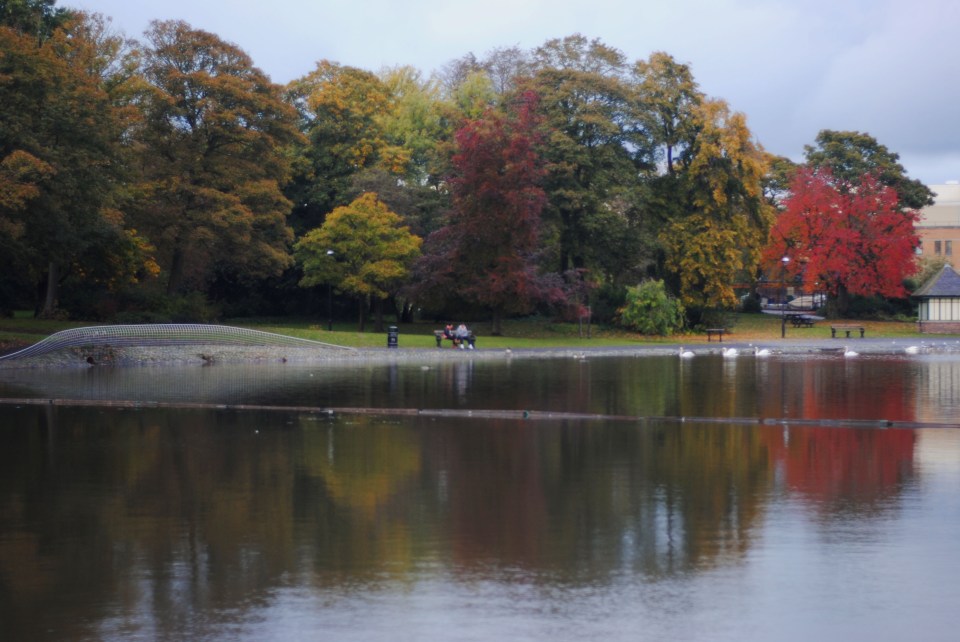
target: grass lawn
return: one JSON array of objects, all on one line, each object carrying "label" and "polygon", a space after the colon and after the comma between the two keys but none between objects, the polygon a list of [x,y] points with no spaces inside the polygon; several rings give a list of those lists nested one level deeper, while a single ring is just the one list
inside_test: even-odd
[{"label": "grass lawn", "polygon": [[[552,322],[544,319],[510,320],[504,323],[504,336],[491,337],[488,323],[470,324],[476,335],[478,348],[576,348],[625,346],[664,343],[694,344],[708,341],[705,333],[692,332],[666,337],[645,337],[616,328],[595,325],[590,328],[591,338],[586,338],[587,328],[583,327],[583,338],[577,324]],[[386,332],[373,332],[372,322],[364,333],[357,332],[355,323],[335,323],[333,331],[327,331],[325,321],[277,318],[273,319],[228,319],[223,324],[255,329],[353,347],[386,347]],[[87,325],[98,325],[93,323],[41,320],[33,319],[28,312],[19,312],[12,318],[0,319],[0,350],[5,352],[19,346],[29,345],[59,330]],[[781,320],[773,315],[740,313],[725,340],[733,342],[771,342],[781,339]],[[399,324],[399,347],[404,348],[431,348],[436,346],[433,331],[443,326],[431,323]],[[864,324],[867,338],[919,337],[915,323],[890,321],[855,321]],[[788,339],[825,339],[830,337],[830,321],[820,321],[812,328],[795,328],[788,323],[786,333]]]}]

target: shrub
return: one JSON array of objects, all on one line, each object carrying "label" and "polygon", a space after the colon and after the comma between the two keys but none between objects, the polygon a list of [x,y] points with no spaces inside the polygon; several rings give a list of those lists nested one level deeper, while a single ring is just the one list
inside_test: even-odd
[{"label": "shrub", "polygon": [[762,306],[760,298],[756,294],[752,293],[741,299],[741,311],[745,313],[758,313],[762,312]]},{"label": "shrub", "polygon": [[220,311],[216,305],[208,301],[202,293],[194,292],[186,294],[170,297],[167,304],[166,311],[174,323],[206,323],[214,321],[220,317]]},{"label": "shrub", "polygon": [[650,280],[635,286],[627,288],[626,303],[618,311],[618,318],[621,325],[646,335],[668,335],[683,327],[685,311],[680,302],[667,294],[663,280]]}]

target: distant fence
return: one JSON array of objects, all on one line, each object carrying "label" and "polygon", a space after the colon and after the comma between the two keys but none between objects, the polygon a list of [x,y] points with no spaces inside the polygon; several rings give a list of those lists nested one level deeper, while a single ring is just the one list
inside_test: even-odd
[{"label": "distant fence", "polygon": [[144,324],[83,327],[66,330],[55,333],[33,345],[11,354],[0,356],[0,360],[20,359],[37,356],[69,348],[94,347],[184,346],[197,345],[304,347],[319,347],[346,350],[354,350],[343,346],[261,331],[228,326],[197,324]]}]

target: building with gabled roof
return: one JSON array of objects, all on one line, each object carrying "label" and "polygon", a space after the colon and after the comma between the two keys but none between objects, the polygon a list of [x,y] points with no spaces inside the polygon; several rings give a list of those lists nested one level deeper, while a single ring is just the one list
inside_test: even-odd
[{"label": "building with gabled roof", "polygon": [[960,333],[960,275],[948,264],[912,294],[919,300],[919,312],[918,323],[920,332],[929,333]]}]

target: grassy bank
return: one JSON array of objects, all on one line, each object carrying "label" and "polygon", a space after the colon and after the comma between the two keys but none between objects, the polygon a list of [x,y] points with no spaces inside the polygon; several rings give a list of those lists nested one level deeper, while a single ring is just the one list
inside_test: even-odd
[{"label": "grassy bank", "polygon": [[[557,323],[542,319],[508,321],[504,323],[504,336],[491,337],[488,323],[478,323],[470,325],[478,337],[478,348],[572,348],[609,347],[664,343],[704,344],[708,339],[704,333],[692,332],[666,337],[645,337],[616,328],[594,325],[582,330],[575,324]],[[317,320],[276,318],[272,319],[225,319],[224,324],[249,328],[353,347],[385,347],[386,332],[373,332],[372,323],[364,333],[357,332],[355,324],[335,323],[332,331],[327,331],[325,322]],[[20,313],[11,318],[0,319],[0,352],[34,343],[59,330],[93,324],[89,323],[32,319],[28,313]],[[780,318],[762,314],[739,314],[724,341],[739,342],[774,342],[781,339]],[[430,348],[436,345],[433,331],[443,326],[431,323],[399,324],[399,344],[401,348]],[[856,321],[866,326],[866,336],[871,338],[919,337],[915,323],[884,321]],[[786,334],[788,339],[825,339],[830,337],[830,321],[820,321],[812,328],[794,328],[788,324]]]}]

